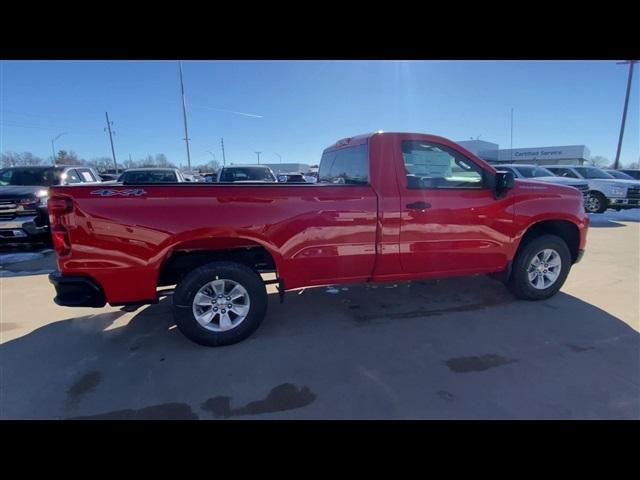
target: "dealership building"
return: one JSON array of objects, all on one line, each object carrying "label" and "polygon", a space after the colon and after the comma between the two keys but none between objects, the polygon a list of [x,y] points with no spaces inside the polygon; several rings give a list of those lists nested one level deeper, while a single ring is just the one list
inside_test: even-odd
[{"label": "dealership building", "polygon": [[500,149],[499,145],[491,142],[476,140],[469,140],[467,141],[458,141],[457,143],[474,154],[486,161],[497,164],[504,163],[513,163],[547,165],[582,165],[590,158],[590,150],[584,145],[572,145],[506,149]]}]

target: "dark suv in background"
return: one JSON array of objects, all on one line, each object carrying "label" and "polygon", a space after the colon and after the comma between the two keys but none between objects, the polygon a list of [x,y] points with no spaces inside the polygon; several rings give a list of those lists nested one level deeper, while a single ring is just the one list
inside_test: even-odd
[{"label": "dark suv in background", "polygon": [[94,169],[88,167],[72,166],[27,166],[23,167],[12,167],[0,169],[0,241],[5,242],[42,241],[49,242],[49,221],[47,208],[48,190],[49,186],[100,183],[100,177]]}]

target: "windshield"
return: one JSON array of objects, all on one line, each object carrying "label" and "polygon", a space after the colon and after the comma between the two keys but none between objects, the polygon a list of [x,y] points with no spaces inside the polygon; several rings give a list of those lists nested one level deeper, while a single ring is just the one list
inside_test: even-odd
[{"label": "windshield", "polygon": [[220,182],[256,181],[262,181],[273,182],[276,180],[267,168],[253,167],[243,167],[241,168],[227,168],[222,170],[220,178]]},{"label": "windshield", "polygon": [[614,177],[603,170],[595,167],[574,167],[575,170],[586,179],[610,179]]},{"label": "windshield", "polygon": [[121,180],[122,182],[131,183],[176,183],[178,180],[174,171],[169,170],[165,171],[136,171],[126,172],[122,175]]},{"label": "windshield", "polygon": [[614,170],[610,170],[610,171],[605,172],[611,175],[613,177],[618,179],[633,180],[635,179],[626,173]]},{"label": "windshield", "polygon": [[550,171],[545,168],[537,166],[518,166],[517,168],[518,172],[524,177],[527,178],[542,177],[553,176],[555,175]]},{"label": "windshield", "polygon": [[56,168],[12,168],[0,170],[0,186],[6,186],[10,185],[15,186],[52,186],[60,184],[62,169]]}]

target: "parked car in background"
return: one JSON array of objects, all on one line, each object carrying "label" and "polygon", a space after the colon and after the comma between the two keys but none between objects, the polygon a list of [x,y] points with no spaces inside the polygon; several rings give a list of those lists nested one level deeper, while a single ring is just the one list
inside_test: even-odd
[{"label": "parked car in background", "polygon": [[26,166],[5,168],[0,170],[0,240],[12,242],[33,242],[48,241],[50,237],[47,205],[48,193],[48,187],[61,185],[90,184],[100,183],[100,178],[96,170],[88,167],[68,166]]},{"label": "parked car in background", "polygon": [[203,175],[204,179],[205,182],[210,183],[215,182],[217,179],[217,173],[208,173]]},{"label": "parked car in background", "polygon": [[622,169],[618,170],[618,171],[626,174],[630,176],[634,179],[636,180],[640,180],[640,170],[638,169]]},{"label": "parked car in background", "polygon": [[589,166],[578,166],[557,165],[553,166],[544,166],[549,170],[559,177],[582,179],[588,182],[590,191],[588,200],[585,205],[586,210],[590,213],[602,213],[609,208],[617,210],[632,208],[637,208],[640,204],[640,182],[629,180],[616,179],[608,173],[600,168]]},{"label": "parked car in background", "polygon": [[241,182],[260,183],[274,183],[278,181],[273,171],[268,167],[264,165],[232,165],[221,168],[218,173],[217,182],[222,183],[237,183]]},{"label": "parked car in background", "polygon": [[306,182],[309,183],[313,183],[311,184],[317,183],[318,179],[317,175],[313,175],[305,174],[304,177]]},{"label": "parked car in background", "polygon": [[196,183],[199,182],[205,182],[205,178],[203,176],[196,174],[182,173],[182,174],[186,182],[194,182]]},{"label": "parked car in background", "polygon": [[637,180],[631,176],[619,170],[611,169],[605,169],[606,172],[613,177],[618,179],[629,180]]},{"label": "parked car in background", "polygon": [[118,177],[118,175],[112,174],[103,173],[99,173],[99,176],[103,182],[117,181]]},{"label": "parked car in background", "polygon": [[516,164],[500,164],[495,166],[496,170],[501,171],[508,171],[513,173],[516,178],[526,178],[538,181],[553,183],[571,186],[578,189],[582,193],[585,206],[589,198],[589,184],[584,180],[556,176],[553,172],[541,166],[536,165]]},{"label": "parked car in background", "polygon": [[134,168],[132,169],[128,169],[119,177],[118,182],[125,183],[181,183],[186,181],[181,171],[176,168]]},{"label": "parked car in background", "polygon": [[278,182],[287,183],[307,183],[307,182],[303,174],[299,172],[292,172],[290,173],[282,173],[278,174]]}]

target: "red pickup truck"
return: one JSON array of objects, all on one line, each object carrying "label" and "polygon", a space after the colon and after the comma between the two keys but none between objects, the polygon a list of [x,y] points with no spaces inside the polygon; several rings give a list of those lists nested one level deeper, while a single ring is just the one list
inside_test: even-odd
[{"label": "red pickup truck", "polygon": [[441,137],[422,134],[379,132],[341,140],[323,151],[317,184],[270,183],[250,184],[120,184],[52,187],[50,192],[49,215],[59,271],[49,275],[57,293],[55,303],[66,306],[138,305],[157,302],[161,295],[173,293],[173,309],[177,326],[187,337],[200,344],[216,346],[235,343],[249,336],[259,325],[266,313],[267,295],[262,273],[274,273],[282,300],[285,291],[306,287],[367,282],[382,282],[494,273],[519,298],[534,300],[549,298],[561,288],[572,265],[580,260],[585,247],[588,224],[581,193],[572,187],[533,181],[514,180],[512,173],[500,172],[459,145]]}]

